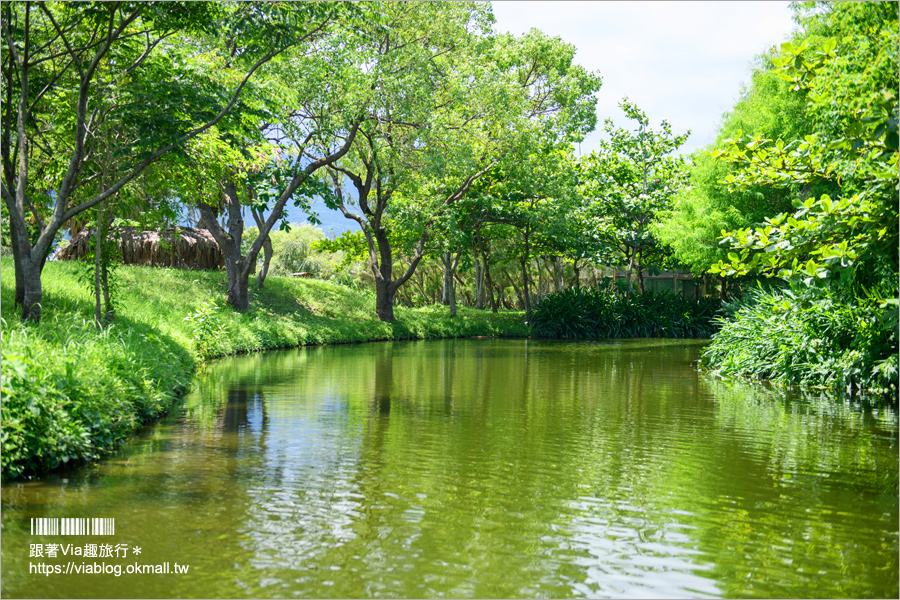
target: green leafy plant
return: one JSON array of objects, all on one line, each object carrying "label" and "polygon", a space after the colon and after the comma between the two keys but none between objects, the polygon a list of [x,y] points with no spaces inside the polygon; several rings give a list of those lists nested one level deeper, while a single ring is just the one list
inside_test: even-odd
[{"label": "green leafy plant", "polygon": [[200,309],[195,313],[188,313],[184,320],[189,323],[192,333],[192,340],[197,352],[202,358],[206,358],[223,354],[221,336],[224,324],[220,308],[215,301],[202,302]]},{"label": "green leafy plant", "polygon": [[90,429],[67,411],[71,403],[55,381],[50,370],[46,369],[27,351],[21,354],[4,353],[2,364],[2,431],[0,437],[2,448],[2,471],[5,476],[18,477],[25,473],[38,472],[76,460],[89,460],[98,456],[90,441]]},{"label": "green leafy plant", "polygon": [[704,353],[704,362],[721,375],[773,380],[784,385],[813,386],[841,389],[897,392],[897,354],[890,351],[897,343],[897,331],[883,326],[883,311],[876,300],[855,304],[843,302],[834,296],[811,288],[802,288],[796,291],[755,289],[737,303],[734,320],[721,320],[722,327]]},{"label": "green leafy plant", "polygon": [[610,286],[593,288],[572,288],[548,295],[534,306],[529,324],[536,335],[554,338],[623,338],[646,337],[681,338],[708,338],[715,332],[720,323],[716,319],[721,302],[713,297],[699,300],[688,299],[671,291],[630,294]]}]

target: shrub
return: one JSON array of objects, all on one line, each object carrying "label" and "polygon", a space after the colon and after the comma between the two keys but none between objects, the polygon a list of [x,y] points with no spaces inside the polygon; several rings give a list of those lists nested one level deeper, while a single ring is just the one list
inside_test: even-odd
[{"label": "shrub", "polygon": [[721,302],[717,299],[707,298],[699,300],[687,299],[670,291],[644,293],[640,295],[630,294],[608,287],[592,288],[572,288],[548,295],[534,306],[529,324],[534,333],[540,337],[561,338],[624,338],[647,337],[682,338],[708,338],[717,328],[719,323],[715,319]]},{"label": "shrub", "polygon": [[840,389],[890,391],[896,392],[898,383],[897,329],[889,324],[884,310],[873,300],[849,302],[842,301],[824,291],[806,290],[802,296],[787,290],[755,290],[738,304],[733,321],[727,321],[704,352],[704,362],[720,374],[772,380],[783,385],[817,386]]}]

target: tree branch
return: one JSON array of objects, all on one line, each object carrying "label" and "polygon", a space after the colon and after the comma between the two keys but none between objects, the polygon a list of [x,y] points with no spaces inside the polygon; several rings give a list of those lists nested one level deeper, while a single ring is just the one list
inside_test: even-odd
[{"label": "tree branch", "polygon": [[228,103],[214,118],[203,125],[191,130],[169,144],[160,148],[138,164],[127,174],[106,191],[83,203],[71,209],[64,214],[62,220],[63,222],[83,211],[88,209],[108,198],[137,176],[148,166],[154,162],[161,156],[175,147],[207,130],[220,121],[236,102],[241,91],[255,71],[266,62],[284,50],[277,50],[268,53],[254,64],[237,87]]}]

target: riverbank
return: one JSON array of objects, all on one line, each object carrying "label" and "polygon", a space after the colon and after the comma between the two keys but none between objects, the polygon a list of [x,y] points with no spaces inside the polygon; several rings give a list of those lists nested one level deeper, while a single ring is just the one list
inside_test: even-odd
[{"label": "riverbank", "polygon": [[174,269],[121,266],[116,268],[114,296],[116,319],[101,331],[93,324],[93,290],[84,280],[85,264],[52,261],[45,266],[43,320],[38,324],[22,324],[14,306],[14,281],[12,260],[3,258],[0,291],[2,337],[2,480],[49,471],[68,464],[89,462],[111,452],[140,426],[163,415],[190,385],[194,369],[204,360],[234,354],[306,345],[479,336],[521,337],[529,334],[520,312],[494,313],[459,307],[457,317],[450,316],[448,307],[396,308],[397,321],[384,324],[374,316],[375,295],[324,281],[269,277],[263,290],[253,290],[250,311],[241,314],[221,305],[225,287],[225,272],[187,271]]}]

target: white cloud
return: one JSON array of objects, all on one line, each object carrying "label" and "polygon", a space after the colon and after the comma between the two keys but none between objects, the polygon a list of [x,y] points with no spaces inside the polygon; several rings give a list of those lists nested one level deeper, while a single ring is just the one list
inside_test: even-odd
[{"label": "white cloud", "polygon": [[[731,108],[738,97],[743,83],[748,83],[752,59],[768,48],[785,41],[794,26],[787,2],[499,2],[491,3],[497,22],[495,30],[521,34],[535,27],[550,35],[558,36],[577,48],[576,61],[587,69],[600,72],[604,82],[598,96],[598,128],[608,116],[621,125],[625,124],[617,105],[624,95],[645,110],[654,124],[666,118],[678,133],[690,129],[694,132],[683,149],[689,152],[713,142],[721,114]],[[599,136],[595,132],[582,145],[582,152],[590,152]]]}]

